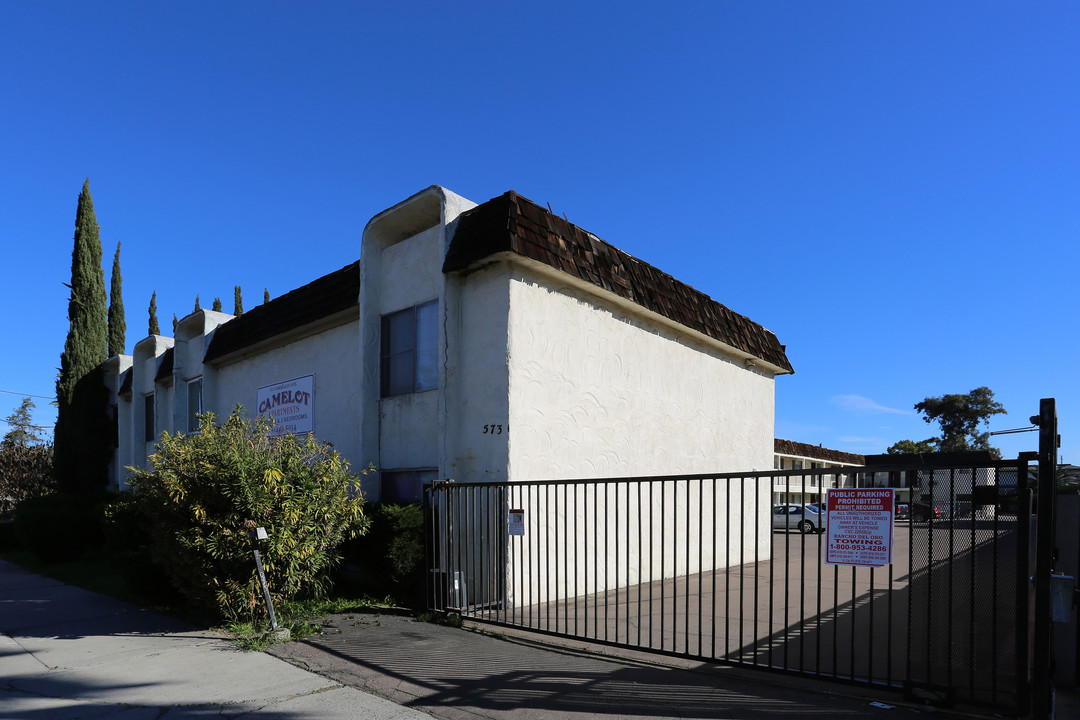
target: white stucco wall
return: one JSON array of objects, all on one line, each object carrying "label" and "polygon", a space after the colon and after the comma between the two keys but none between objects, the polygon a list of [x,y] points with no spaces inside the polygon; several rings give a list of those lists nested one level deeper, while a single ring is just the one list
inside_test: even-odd
[{"label": "white stucco wall", "polygon": [[774,409],[773,376],[745,368],[742,361],[647,323],[623,310],[601,304],[566,286],[552,286],[547,279],[524,273],[513,279],[510,286],[509,355],[511,447],[509,469],[514,480],[627,476],[771,469]]},{"label": "white stucco wall", "polygon": [[468,275],[463,282],[455,278],[448,283],[448,331],[447,398],[446,403],[444,476],[460,482],[484,482],[508,480],[510,426],[509,413],[507,346],[507,320],[509,316],[509,285],[510,269],[508,263],[497,263]]},{"label": "white stucco wall", "polygon": [[[509,397],[509,475],[512,481],[716,473],[772,469],[774,376],[746,366],[742,359],[658,324],[634,310],[526,267],[510,277],[508,333]],[[526,519],[538,532],[532,540],[519,540],[520,562],[533,567],[561,566],[562,577],[546,578],[510,566],[509,588],[515,602],[564,598],[586,586],[590,553],[603,546],[609,568],[621,562],[615,554],[636,559],[617,574],[591,578],[592,592],[712,569],[754,546],[767,547],[771,534],[768,513],[756,514],[753,509],[771,505],[769,484],[736,479],[733,492],[713,492],[711,484],[689,495],[686,483],[672,483],[662,508],[656,494],[643,509],[628,495],[617,509],[614,504],[626,488],[612,485],[603,493],[583,489],[581,504],[546,504],[538,499],[525,499]],[[602,518],[618,513],[624,526],[643,523],[642,537],[651,537],[665,525],[679,540],[649,549],[638,546],[638,534],[618,539],[615,523],[598,528],[591,537],[582,532],[590,505]],[[690,517],[703,516],[703,525],[685,522],[688,502]],[[686,547],[703,549],[687,554]]]},{"label": "white stucco wall", "polygon": [[356,350],[359,344],[359,326],[354,317],[344,324],[281,346],[267,348],[254,355],[215,368],[216,389],[211,395],[204,386],[204,407],[222,419],[228,416],[237,404],[243,405],[249,417],[255,417],[258,411],[256,401],[258,388],[307,375],[314,375],[314,435],[320,440],[329,441],[351,464],[354,471],[359,471],[375,460],[360,452],[357,424],[360,400],[358,387],[359,369],[356,362]]}]

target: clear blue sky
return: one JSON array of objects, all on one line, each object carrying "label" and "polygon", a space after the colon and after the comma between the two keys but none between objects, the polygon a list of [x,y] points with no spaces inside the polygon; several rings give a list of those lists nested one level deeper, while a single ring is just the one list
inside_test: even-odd
[{"label": "clear blue sky", "polygon": [[[24,394],[51,396],[64,337],[76,198],[89,176],[108,269],[120,241],[129,349],[146,333],[148,300],[155,289],[162,328],[219,295],[229,311],[234,284],[242,285],[247,307],[260,303],[264,286],[275,297],[357,259],[362,228],[371,215],[434,183],[481,202],[512,188],[778,333],[797,371],[776,381],[776,434],[781,437],[859,453],[882,452],[896,440],[936,434],[911,408],[924,397],[989,386],[1010,413],[992,420],[993,430],[1026,426],[1041,397],[1058,398],[1065,461],[1080,462],[1080,394],[1076,378],[1080,203],[1080,3],[828,2],[538,3],[159,3],[3,3],[0,7],[0,218],[6,310],[1,317],[0,418],[10,414]],[[1006,456],[1037,446],[1031,433],[997,438]],[[38,398],[37,422],[51,426],[56,413]]]}]

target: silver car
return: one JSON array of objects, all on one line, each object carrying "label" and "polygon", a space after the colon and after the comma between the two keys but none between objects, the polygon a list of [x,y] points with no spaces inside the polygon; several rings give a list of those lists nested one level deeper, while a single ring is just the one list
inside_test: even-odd
[{"label": "silver car", "polygon": [[773,506],[772,527],[776,529],[788,529],[795,528],[804,534],[825,530],[827,523],[827,514],[815,505],[784,504]]}]

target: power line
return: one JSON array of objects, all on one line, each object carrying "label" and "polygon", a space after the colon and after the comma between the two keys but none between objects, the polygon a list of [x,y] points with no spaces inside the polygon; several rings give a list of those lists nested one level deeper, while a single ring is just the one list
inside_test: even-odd
[{"label": "power line", "polygon": [[15,395],[24,397],[28,397],[42,399],[51,400],[56,399],[52,396],[44,396],[27,393],[24,393],[0,389],[0,393]]}]

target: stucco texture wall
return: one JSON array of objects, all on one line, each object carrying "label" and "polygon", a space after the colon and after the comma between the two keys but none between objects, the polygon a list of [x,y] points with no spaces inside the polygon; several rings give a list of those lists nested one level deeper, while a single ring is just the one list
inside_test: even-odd
[{"label": "stucco texture wall", "polygon": [[279,347],[270,348],[255,355],[220,367],[216,372],[214,397],[208,397],[204,389],[204,407],[223,419],[239,404],[243,405],[248,415],[254,417],[257,413],[256,401],[258,388],[308,375],[314,375],[314,434],[318,439],[328,441],[352,464],[354,471],[358,471],[375,460],[360,454],[358,420],[360,411],[359,370],[356,360],[359,337],[359,324],[352,321],[345,324]]},{"label": "stucco texture wall", "polygon": [[739,359],[677,337],[666,329],[650,326],[645,320],[581,297],[573,288],[551,286],[541,279],[524,274],[511,281],[509,327],[509,383],[511,438],[510,467],[514,480],[765,470],[772,467],[774,400],[772,376],[748,370]]}]

